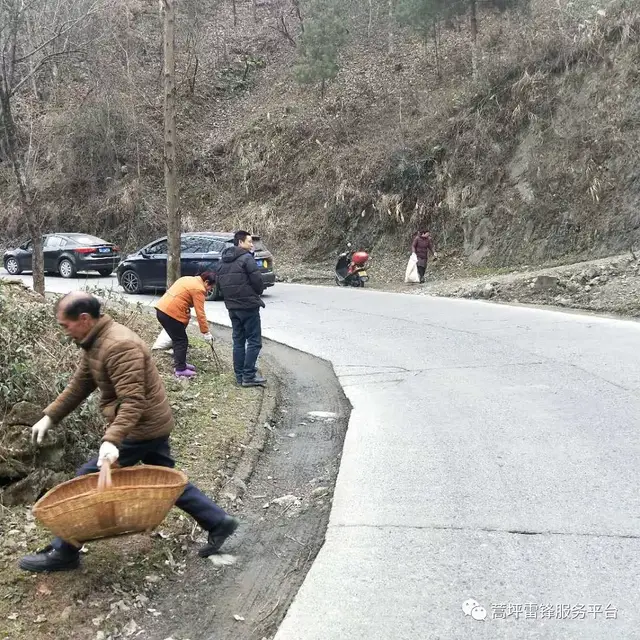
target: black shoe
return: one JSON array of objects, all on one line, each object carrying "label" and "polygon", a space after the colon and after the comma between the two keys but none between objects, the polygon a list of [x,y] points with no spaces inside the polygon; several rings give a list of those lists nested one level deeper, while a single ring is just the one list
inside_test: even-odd
[{"label": "black shoe", "polygon": [[80,565],[80,560],[78,552],[73,554],[55,549],[49,545],[35,554],[24,556],[19,563],[19,568],[23,570],[37,573],[42,572],[67,571],[77,569]]},{"label": "black shoe", "polygon": [[243,380],[242,385],[244,387],[249,387],[266,386],[267,380],[260,376],[256,375],[254,378]]},{"label": "black shoe", "polygon": [[209,531],[208,542],[204,547],[199,550],[199,556],[205,558],[213,554],[218,552],[228,537],[229,537],[235,532],[239,525],[239,521],[231,516],[226,515],[222,521],[215,527]]}]

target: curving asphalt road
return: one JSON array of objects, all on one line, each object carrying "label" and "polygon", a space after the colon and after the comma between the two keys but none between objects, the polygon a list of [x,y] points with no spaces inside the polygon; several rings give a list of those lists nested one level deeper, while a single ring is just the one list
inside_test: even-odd
[{"label": "curving asphalt road", "polygon": [[[326,541],[274,640],[579,639],[631,639],[640,637],[640,454],[640,324],[591,316],[473,302],[333,288],[276,285],[266,298],[263,325],[265,336],[330,360],[353,406]],[[207,304],[209,319],[229,324],[223,303]],[[48,289],[62,291],[81,283],[48,278]],[[468,616],[463,611],[463,603],[472,598],[479,604]],[[116,280],[90,279],[90,284],[109,288]]]}]

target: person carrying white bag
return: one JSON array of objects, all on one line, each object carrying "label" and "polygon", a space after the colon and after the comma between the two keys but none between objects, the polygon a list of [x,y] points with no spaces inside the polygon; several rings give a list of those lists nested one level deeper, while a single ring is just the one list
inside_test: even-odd
[{"label": "person carrying white bag", "polygon": [[405,283],[410,284],[416,284],[420,282],[420,277],[418,271],[418,259],[416,254],[412,253],[409,259],[406,270],[405,275]]},{"label": "person carrying white bag", "polygon": [[434,248],[434,243],[428,230],[421,230],[414,238],[411,248],[412,252],[417,258],[417,268],[419,280],[420,283],[424,283],[429,254],[433,255],[433,259],[437,259],[437,254]]}]

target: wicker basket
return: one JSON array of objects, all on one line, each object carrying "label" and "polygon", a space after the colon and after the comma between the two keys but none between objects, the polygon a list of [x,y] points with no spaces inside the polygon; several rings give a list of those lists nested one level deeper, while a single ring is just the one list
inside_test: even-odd
[{"label": "wicker basket", "polygon": [[36,518],[56,535],[77,546],[86,541],[151,530],[160,524],[183,491],[188,481],[182,472],[167,467],[147,465],[111,470],[109,463],[105,461],[99,473],[84,475],[63,483],[47,492],[34,506],[33,512]]}]

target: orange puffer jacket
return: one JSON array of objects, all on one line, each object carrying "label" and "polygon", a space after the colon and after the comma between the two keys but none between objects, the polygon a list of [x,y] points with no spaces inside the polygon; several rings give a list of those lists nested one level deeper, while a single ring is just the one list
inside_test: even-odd
[{"label": "orange puffer jacket", "polygon": [[201,333],[205,334],[209,332],[209,328],[204,309],[206,285],[200,276],[185,276],[178,279],[167,291],[157,304],[156,308],[172,318],[186,325],[189,323],[191,306],[195,310]]}]

